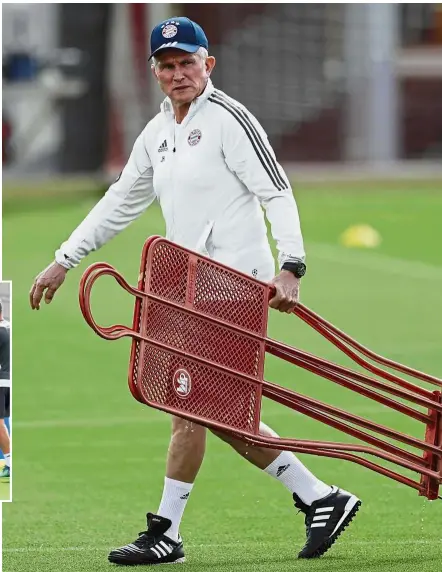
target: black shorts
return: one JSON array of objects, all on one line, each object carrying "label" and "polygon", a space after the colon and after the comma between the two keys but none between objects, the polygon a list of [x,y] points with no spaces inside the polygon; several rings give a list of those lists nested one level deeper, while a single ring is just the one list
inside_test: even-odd
[{"label": "black shorts", "polygon": [[10,388],[6,387],[0,387],[0,419],[6,419],[4,418],[10,417]]}]

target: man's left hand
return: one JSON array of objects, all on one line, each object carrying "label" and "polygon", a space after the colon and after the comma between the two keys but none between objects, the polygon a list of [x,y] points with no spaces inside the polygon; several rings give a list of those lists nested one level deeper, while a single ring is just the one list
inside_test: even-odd
[{"label": "man's left hand", "polygon": [[269,306],[282,312],[290,313],[299,302],[300,280],[291,272],[287,270],[283,270],[274,278],[271,283],[275,288],[275,294],[269,302]]}]

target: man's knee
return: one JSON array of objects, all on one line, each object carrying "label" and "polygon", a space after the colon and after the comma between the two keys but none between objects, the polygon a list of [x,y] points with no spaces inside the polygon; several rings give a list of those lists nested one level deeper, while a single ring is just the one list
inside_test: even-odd
[{"label": "man's knee", "polygon": [[220,431],[222,430],[214,429],[210,429],[211,433],[213,434],[220,439],[227,443],[232,444],[232,443],[237,441],[238,439],[233,434],[225,432]]},{"label": "man's knee", "polygon": [[176,416],[172,416],[172,437],[174,440],[193,441],[205,437],[206,433],[206,428],[202,426],[190,421]]}]

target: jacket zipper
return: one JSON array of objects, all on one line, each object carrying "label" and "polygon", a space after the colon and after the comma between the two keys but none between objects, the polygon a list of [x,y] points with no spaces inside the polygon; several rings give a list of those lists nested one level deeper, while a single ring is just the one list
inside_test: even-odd
[{"label": "jacket zipper", "polygon": [[176,156],[176,134],[175,123],[175,119],[173,116],[173,149],[172,154],[171,177],[171,181],[172,195],[171,199],[172,221],[172,226],[170,240],[175,242],[175,216],[174,212],[175,212],[174,206],[175,202],[175,183],[174,172]]},{"label": "jacket zipper", "polygon": [[182,123],[178,131],[178,137],[177,139],[176,122],[175,118],[172,113],[173,137],[172,164],[171,169],[171,185],[173,194],[171,203],[172,205],[171,209],[172,211],[172,224],[173,228],[171,234],[170,240],[175,242],[175,224],[174,207],[175,187],[174,170],[177,154],[177,141],[181,132],[183,128],[192,118],[195,114],[197,110],[193,109],[191,114],[187,115]]}]

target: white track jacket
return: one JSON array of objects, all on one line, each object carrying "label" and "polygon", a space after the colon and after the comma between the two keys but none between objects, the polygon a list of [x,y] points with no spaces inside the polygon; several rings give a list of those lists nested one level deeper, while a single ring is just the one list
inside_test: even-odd
[{"label": "white track jacket", "polygon": [[149,122],[136,141],[129,159],[123,171],[104,196],[56,253],[56,261],[67,268],[73,268],[88,254],[102,246],[140,216],[155,199],[159,201],[166,224],[168,240],[207,255],[233,268],[267,281],[274,277],[274,263],[267,237],[262,205],[271,226],[271,232],[277,244],[280,266],[288,259],[304,259],[305,255],[297,207],[288,179],[277,161],[263,129],[253,115],[242,105],[214,87],[210,80],[203,94],[192,103],[187,115],[181,124],[176,124],[170,99],[166,98],[162,104],[160,113]]}]

